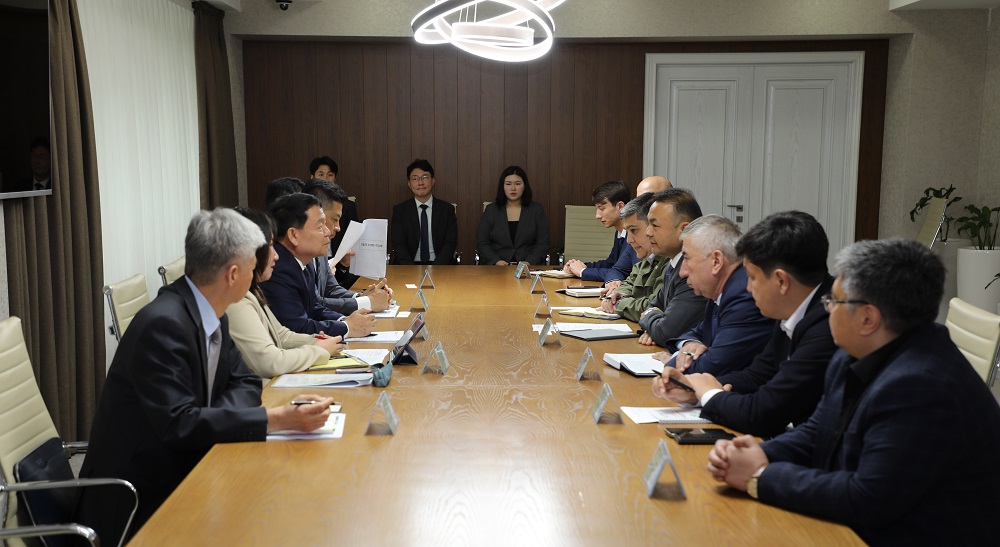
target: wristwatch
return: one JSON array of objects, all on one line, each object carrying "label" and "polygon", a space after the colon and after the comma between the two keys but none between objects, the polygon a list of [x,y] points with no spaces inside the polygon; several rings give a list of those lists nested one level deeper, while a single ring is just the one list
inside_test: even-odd
[{"label": "wristwatch", "polygon": [[746,490],[749,495],[754,499],[758,499],[758,480],[764,470],[767,466],[767,464],[763,464],[755,471],[747,481],[746,486]]}]

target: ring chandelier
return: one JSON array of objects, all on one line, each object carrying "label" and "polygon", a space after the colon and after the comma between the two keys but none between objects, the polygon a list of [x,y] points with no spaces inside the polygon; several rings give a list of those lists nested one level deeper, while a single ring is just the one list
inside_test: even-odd
[{"label": "ring chandelier", "polygon": [[[434,4],[420,12],[411,23],[415,40],[420,43],[429,44],[449,43],[471,54],[498,61],[511,62],[529,61],[545,55],[551,48],[553,41],[554,23],[548,12],[566,0],[437,0]],[[485,2],[501,5],[508,12],[480,21],[476,19],[478,5]],[[544,38],[536,43],[534,29],[528,25],[529,21],[535,22],[544,32]],[[449,16],[456,20],[452,22],[447,21]]]}]

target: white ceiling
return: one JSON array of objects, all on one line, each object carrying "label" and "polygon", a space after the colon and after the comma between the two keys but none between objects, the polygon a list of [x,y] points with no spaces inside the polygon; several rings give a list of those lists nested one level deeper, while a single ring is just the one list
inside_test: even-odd
[{"label": "white ceiling", "polygon": [[981,9],[992,8],[1000,6],[1000,0],[889,0],[889,7],[890,11],[901,10],[921,10],[944,9]]}]

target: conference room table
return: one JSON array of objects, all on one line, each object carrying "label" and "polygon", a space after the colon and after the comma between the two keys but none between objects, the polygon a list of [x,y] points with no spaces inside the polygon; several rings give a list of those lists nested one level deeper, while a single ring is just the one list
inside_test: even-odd
[{"label": "conference room table", "polygon": [[[647,353],[657,349],[639,345],[635,338],[593,342],[552,335],[544,346],[531,326],[547,319],[535,314],[542,288],[531,293],[532,278],[515,278],[513,267],[435,266],[428,268],[435,288],[425,287],[427,338],[414,341],[419,366],[395,366],[389,386],[330,389],[265,387],[264,406],[283,405],[301,393],[316,392],[335,396],[347,418],[342,439],[219,444],[213,448],[133,539],[131,545],[643,545],[830,545],[862,544],[850,528],[768,506],[714,481],[705,469],[710,445],[680,445],[665,436],[662,424],[636,424],[623,414],[620,423],[595,423],[591,411],[605,382],[614,396],[607,406],[671,406],[651,396],[650,378],[637,378],[603,364],[603,353]],[[665,439],[683,486],[683,493],[668,465],[651,497],[647,496],[643,476],[660,439]],[[402,311],[409,306],[425,267],[389,266],[388,277]],[[369,426],[380,394],[386,392],[399,419],[396,435]],[[551,306],[597,306],[598,299],[575,299],[553,291],[580,280],[542,279]],[[577,381],[576,368],[587,346],[591,348],[602,379]],[[425,360],[439,341],[451,366],[445,375],[422,371]],[[405,330],[413,316],[378,320],[377,330]],[[553,313],[552,322],[596,322]],[[391,345],[351,343],[351,347],[387,347]]]}]

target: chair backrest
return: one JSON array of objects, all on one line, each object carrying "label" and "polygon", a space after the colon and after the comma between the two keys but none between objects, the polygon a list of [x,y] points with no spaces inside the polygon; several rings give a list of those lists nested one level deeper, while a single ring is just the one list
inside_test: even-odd
[{"label": "chair backrest", "polygon": [[949,304],[949,310],[946,320],[946,324],[952,340],[985,381],[991,380],[992,372],[996,361],[998,346],[1000,339],[1000,316],[981,309],[958,298],[952,298]]},{"label": "chair backrest", "polygon": [[614,244],[614,231],[606,228],[596,219],[594,206],[586,206],[566,205],[565,242],[565,248],[564,253],[567,260],[571,258],[586,261],[592,261],[607,258]]},{"label": "chair backrest", "polygon": [[488,206],[490,203],[494,203],[491,201],[484,201],[483,204],[483,210],[485,213],[485,210]]},{"label": "chair backrest", "polygon": [[[42,399],[31,365],[23,335],[20,318],[10,317],[0,323],[0,467],[9,482],[14,478],[13,466],[47,439],[58,436],[55,426]],[[7,528],[17,527],[17,501],[13,495],[7,498],[8,508]]]},{"label": "chair backrest", "polygon": [[120,341],[126,329],[140,309],[150,302],[144,275],[137,274],[125,280],[105,286],[103,291],[107,298],[112,318],[112,325],[116,338]]},{"label": "chair backrest", "polygon": [[165,265],[159,267],[158,269],[163,285],[166,286],[172,283],[178,279],[184,274],[185,260],[185,256],[181,256],[181,257]]},{"label": "chair backrest", "polygon": [[931,197],[925,208],[925,213],[924,222],[916,239],[921,244],[931,248],[937,240],[943,221],[946,205],[946,200],[942,198]]}]

